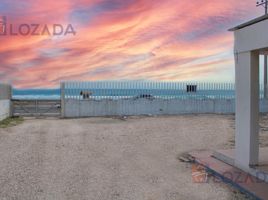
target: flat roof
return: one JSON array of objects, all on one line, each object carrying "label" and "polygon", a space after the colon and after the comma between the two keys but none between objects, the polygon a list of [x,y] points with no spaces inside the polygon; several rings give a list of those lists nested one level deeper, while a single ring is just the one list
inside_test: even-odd
[{"label": "flat roof", "polygon": [[260,22],[265,20],[268,19],[268,14],[266,15],[264,15],[260,17],[256,18],[245,23],[239,25],[233,28],[229,29],[229,31],[234,31],[245,28],[246,27],[247,27]]}]

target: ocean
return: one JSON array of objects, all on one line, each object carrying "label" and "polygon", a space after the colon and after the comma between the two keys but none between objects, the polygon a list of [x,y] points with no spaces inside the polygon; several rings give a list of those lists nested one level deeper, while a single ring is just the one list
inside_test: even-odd
[{"label": "ocean", "polygon": [[12,94],[12,98],[15,99],[60,99],[60,89],[13,89]]}]

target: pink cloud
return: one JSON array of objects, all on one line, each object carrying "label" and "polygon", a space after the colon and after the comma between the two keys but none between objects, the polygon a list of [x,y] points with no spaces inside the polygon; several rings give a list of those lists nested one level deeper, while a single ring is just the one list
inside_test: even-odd
[{"label": "pink cloud", "polygon": [[188,1],[167,0],[163,1],[143,0],[79,0],[75,1],[59,0],[49,0],[45,1],[37,0],[27,0],[22,4],[17,0],[12,3],[10,1],[4,0],[6,10],[3,12],[14,25],[18,25],[22,23],[37,23],[46,24],[50,27],[57,22],[65,26],[71,23],[78,33],[74,36],[59,37],[47,36],[0,36],[0,59],[0,80],[11,82],[17,87],[53,87],[58,85],[60,80],[93,80],[142,79],[165,80],[173,81],[202,79],[206,77],[218,75],[220,71],[233,68],[232,55],[227,53],[232,51],[233,36],[227,29],[249,18],[259,15],[259,11],[255,7],[251,0],[237,1],[230,0],[220,1],[205,0],[192,3]]}]

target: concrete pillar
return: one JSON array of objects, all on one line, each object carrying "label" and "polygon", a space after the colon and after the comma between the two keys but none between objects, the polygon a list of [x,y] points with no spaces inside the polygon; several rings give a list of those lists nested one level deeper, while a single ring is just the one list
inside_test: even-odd
[{"label": "concrete pillar", "polygon": [[267,78],[267,74],[268,62],[267,63],[268,59],[267,61],[267,55],[264,55],[264,98],[267,99],[268,99],[268,89],[267,80],[268,82]]},{"label": "concrete pillar", "polygon": [[236,138],[235,163],[237,167],[244,169],[248,169],[252,165],[257,165],[259,156],[259,127],[258,123],[259,119],[259,51],[253,51],[251,52],[247,52],[239,53],[236,57]]}]

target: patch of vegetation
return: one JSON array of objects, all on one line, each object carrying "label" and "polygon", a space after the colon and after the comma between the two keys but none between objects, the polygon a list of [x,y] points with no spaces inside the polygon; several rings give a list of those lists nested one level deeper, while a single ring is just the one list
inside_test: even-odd
[{"label": "patch of vegetation", "polygon": [[14,126],[21,124],[24,120],[22,117],[12,117],[5,119],[1,121],[0,122],[0,128],[6,128]]}]

